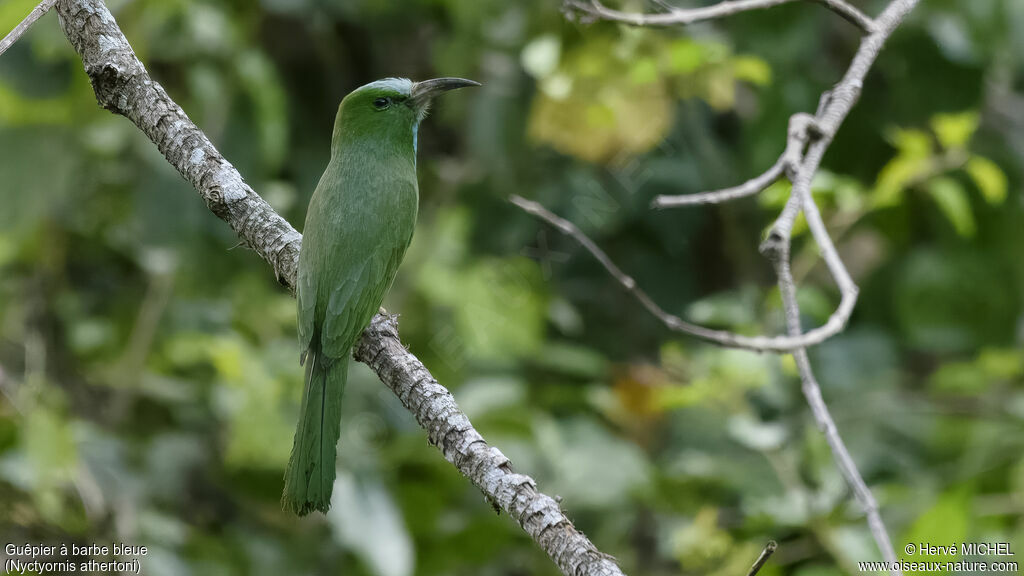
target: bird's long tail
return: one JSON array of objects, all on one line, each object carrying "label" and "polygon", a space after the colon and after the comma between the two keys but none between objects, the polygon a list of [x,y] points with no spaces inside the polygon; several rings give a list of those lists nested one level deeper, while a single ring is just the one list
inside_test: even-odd
[{"label": "bird's long tail", "polygon": [[315,343],[307,355],[308,365],[300,418],[294,438],[292,451],[285,475],[285,484],[281,506],[301,516],[315,509],[325,513],[329,508],[335,475],[336,445],[340,435],[341,413],[341,401],[347,378],[349,358],[347,354],[338,359],[325,359]]}]

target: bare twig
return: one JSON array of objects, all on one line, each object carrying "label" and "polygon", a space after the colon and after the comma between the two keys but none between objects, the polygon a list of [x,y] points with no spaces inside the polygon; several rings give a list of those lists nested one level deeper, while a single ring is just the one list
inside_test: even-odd
[{"label": "bare twig", "polygon": [[609,8],[597,0],[565,0],[565,6],[588,17],[638,26],[657,27],[685,25],[703,21],[723,18],[747,11],[764,9],[801,0],[728,0],[706,7],[687,9],[672,7],[664,13],[650,14],[638,12],[627,12]]},{"label": "bare twig", "polygon": [[6,36],[0,42],[0,56],[21,37],[31,26],[35,22],[44,15],[56,4],[57,0],[43,0]]},{"label": "bare twig", "polygon": [[767,562],[770,557],[777,550],[777,544],[774,540],[770,540],[766,545],[748,572],[747,576],[755,576]]},{"label": "bare twig", "polygon": [[855,298],[844,300],[824,325],[803,334],[794,336],[746,336],[726,331],[715,330],[687,322],[663,309],[641,288],[632,277],[624,273],[597,244],[570,222],[549,211],[540,204],[517,195],[511,195],[511,202],[528,213],[548,223],[564,234],[574,239],[600,263],[610,275],[639,301],[641,305],[671,330],[690,335],[725,346],[759,352],[772,352],[783,353],[820,343],[842,330],[855,302]]},{"label": "bare twig", "polygon": [[856,26],[866,33],[873,33],[875,29],[875,22],[854,6],[844,0],[811,0],[827,7],[835,12],[840,16]]},{"label": "bare twig", "polygon": [[665,0],[651,0],[652,4],[654,4],[663,10],[670,12],[677,9],[677,7],[671,4]]},{"label": "bare twig", "polygon": [[683,195],[658,195],[652,202],[652,208],[657,209],[708,204],[722,203],[758,194],[785,176],[787,163],[782,155],[766,172],[740,185],[719,190]]},{"label": "bare twig", "polygon": [[[58,0],[57,5],[63,31],[81,58],[100,105],[133,121],[157,146],[161,153],[195,188],[211,210],[235,230],[245,245],[271,264],[279,282],[294,293],[301,235],[245,183],[241,176],[155,80],[150,77],[102,0]],[[586,536],[576,529],[554,500],[538,491],[532,478],[514,472],[507,458],[485,442],[445,388],[436,382],[420,361],[401,344],[394,319],[379,314],[355,346],[355,358],[368,364],[411,412],[443,455],[493,503],[513,518],[568,576],[619,576],[623,575],[613,558],[598,551]]]},{"label": "bare twig", "polygon": [[[853,284],[830,238],[811,194],[811,182],[834,135],[856,102],[865,78],[887,39],[916,5],[919,0],[893,0],[878,18],[876,31],[864,38],[850,66],[839,85],[823,100],[824,104],[818,115],[819,138],[810,145],[794,179],[792,196],[769,237],[777,242],[767,243],[761,247],[775,266],[790,334],[801,334],[800,313],[790,266],[790,245],[792,228],[796,213],[801,209],[828,266],[840,287]],[[837,466],[866,515],[870,530],[885,560],[889,562],[894,576],[903,574],[895,565],[897,558],[874,496],[867,486],[840,436],[822,395],[805,350],[797,350],[794,355],[801,379],[803,392],[818,425],[830,446]]]},{"label": "bare twig", "polygon": [[684,195],[660,195],[654,198],[651,206],[656,209],[721,203],[758,194],[788,174],[792,174],[801,161],[806,143],[816,128],[814,117],[808,114],[799,113],[793,115],[790,120],[785,150],[776,162],[764,173],[740,185],[720,190]]},{"label": "bare twig", "polygon": [[[783,4],[795,2],[801,0],[726,0],[710,6],[694,8],[682,8],[658,3],[666,12],[653,14],[621,11],[609,8],[597,0],[565,0],[566,7],[590,18],[618,22],[638,26],[660,27],[669,26],[686,25],[704,21],[729,17],[744,12],[769,8]],[[844,0],[811,0],[827,7],[866,33],[874,32],[874,24],[871,19]]]},{"label": "bare twig", "polygon": [[[864,512],[871,532],[882,555],[890,564],[894,575],[902,574],[895,565],[896,558],[888,532],[881,518],[877,502],[864,481],[837,428],[823,397],[805,349],[798,349],[793,355],[801,380],[801,389],[815,419],[816,424],[828,443],[839,471],[853,491],[855,498]],[[792,278],[788,258],[775,263],[788,326],[791,334],[800,334],[799,308],[796,298],[796,288]]]}]

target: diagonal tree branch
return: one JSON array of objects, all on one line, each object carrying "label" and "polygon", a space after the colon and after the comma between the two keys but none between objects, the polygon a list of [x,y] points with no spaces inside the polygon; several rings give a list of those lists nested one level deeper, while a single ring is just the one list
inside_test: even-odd
[{"label": "diagonal tree branch", "polygon": [[[301,235],[244,182],[242,177],[156,81],[150,77],[102,0],[58,0],[56,6],[65,35],[81,58],[101,106],[134,122],[157,146],[163,155],[195,188],[212,212],[231,226],[245,244],[271,265],[278,281],[293,293]],[[457,405],[452,396],[400,342],[394,318],[378,315],[355,347],[355,358],[368,364],[410,411],[443,455],[495,505],[515,519],[567,576],[619,576],[623,575],[613,558],[598,551],[585,535],[578,531],[553,499],[539,492],[532,478],[514,472],[508,459],[483,439]]]}]

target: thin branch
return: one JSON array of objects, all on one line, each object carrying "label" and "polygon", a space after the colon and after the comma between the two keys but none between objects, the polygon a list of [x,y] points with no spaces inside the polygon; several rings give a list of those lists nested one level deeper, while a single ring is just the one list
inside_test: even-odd
[{"label": "thin branch", "polygon": [[771,556],[777,549],[777,544],[774,540],[770,540],[766,545],[748,572],[747,576],[756,576],[757,574],[766,563]]},{"label": "thin branch", "polygon": [[766,171],[762,174],[737,186],[713,191],[682,195],[657,195],[652,202],[652,208],[656,209],[722,203],[758,194],[785,176],[787,164],[783,155]]},{"label": "thin branch", "polygon": [[792,174],[801,161],[805,145],[816,128],[814,117],[808,114],[798,113],[790,117],[786,147],[779,159],[764,173],[740,185],[720,190],[695,194],[673,195],[659,195],[652,201],[652,208],[656,209],[721,203],[758,194],[788,174]]},{"label": "thin branch", "polygon": [[[192,184],[214,214],[228,223],[244,243],[272,266],[279,282],[293,292],[301,235],[246,184],[236,169],[225,159],[186,114],[148,74],[102,0],[58,0],[57,7],[64,33],[81,58],[100,105],[131,120],[153,141],[167,160]],[[585,535],[578,531],[553,499],[539,492],[531,477],[515,473],[506,457],[485,442],[448,392],[430,374],[420,361],[401,344],[394,319],[379,314],[355,346],[355,358],[368,364],[409,409],[445,458],[486,495],[487,499],[513,518],[568,576],[622,576],[613,558],[598,551]]]},{"label": "thin branch", "polygon": [[633,278],[626,274],[585,234],[570,222],[556,215],[537,202],[513,194],[509,200],[526,212],[548,223],[564,234],[572,238],[593,256],[611,276],[639,301],[641,305],[671,330],[693,336],[725,346],[759,352],[787,353],[794,350],[821,343],[842,330],[853,308],[855,301],[855,290],[852,297],[841,300],[839,307],[822,326],[800,335],[791,336],[746,336],[726,331],[715,330],[691,323],[665,311],[641,288]]},{"label": "thin branch", "polygon": [[869,34],[875,32],[875,22],[854,6],[844,0],[811,0],[823,5],[835,12],[841,17],[845,19],[859,28],[865,33]]},{"label": "thin branch", "polygon": [[[830,271],[842,290],[846,287],[855,287],[830,238],[811,194],[812,180],[836,132],[858,99],[864,79],[888,38],[920,0],[893,0],[878,18],[876,31],[864,38],[849,68],[840,83],[825,99],[817,117],[818,139],[811,143],[795,177],[791,198],[762,249],[775,266],[790,334],[801,334],[800,313],[790,266],[790,252],[791,234],[795,216],[801,209]],[[890,564],[893,576],[903,575],[895,563],[897,558],[874,496],[867,486],[840,436],[822,395],[805,349],[794,352],[804,394],[818,426],[828,442],[837,466],[864,512],[872,535],[885,560]]]},{"label": "thin branch", "polygon": [[[694,8],[682,8],[659,3],[663,8],[667,6],[667,12],[653,14],[637,12],[627,12],[609,8],[597,0],[565,0],[565,7],[589,18],[623,23],[636,26],[659,27],[686,25],[704,21],[729,17],[744,12],[765,9],[802,0],[726,0],[710,6]],[[810,0],[827,7],[868,34],[874,32],[874,24],[870,18],[844,0]]]},{"label": "thin branch", "polygon": [[56,4],[57,0],[43,0],[6,36],[0,42],[0,56],[11,46],[40,18],[44,15]]},{"label": "thin branch", "polygon": [[670,12],[677,9],[677,8],[665,0],[651,0],[652,4],[654,4],[666,12]]},{"label": "thin branch", "polygon": [[[797,366],[801,381],[801,389],[814,417],[816,424],[828,443],[839,471],[853,491],[854,496],[865,514],[870,530],[883,557],[889,562],[894,576],[899,576],[903,573],[895,566],[896,558],[888,532],[882,520],[877,502],[864,481],[838,430],[822,395],[820,387],[813,372],[806,349],[800,349],[793,352],[793,357]],[[796,288],[791,273],[788,257],[779,259],[774,262],[788,327],[791,334],[800,334],[800,312],[796,297]]]}]

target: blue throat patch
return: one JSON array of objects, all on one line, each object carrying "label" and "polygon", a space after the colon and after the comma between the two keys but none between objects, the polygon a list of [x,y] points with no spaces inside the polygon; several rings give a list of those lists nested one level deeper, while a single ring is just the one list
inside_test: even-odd
[{"label": "blue throat patch", "polygon": [[418,130],[419,124],[417,121],[413,126],[413,136],[414,158],[414,166],[416,162],[416,155],[418,151]]}]

